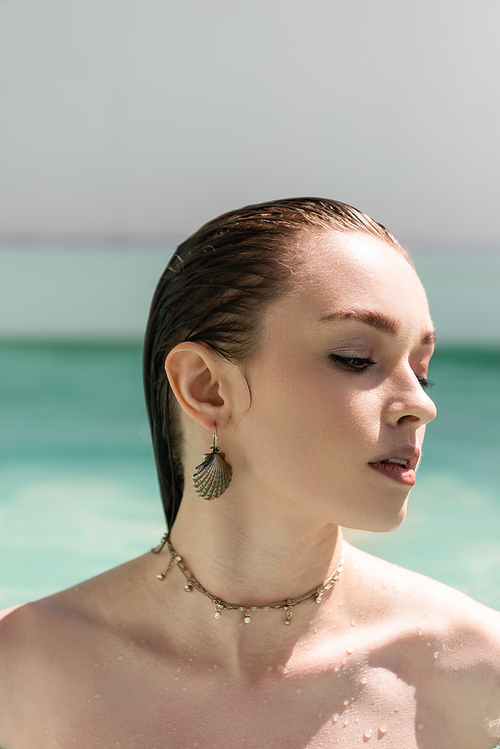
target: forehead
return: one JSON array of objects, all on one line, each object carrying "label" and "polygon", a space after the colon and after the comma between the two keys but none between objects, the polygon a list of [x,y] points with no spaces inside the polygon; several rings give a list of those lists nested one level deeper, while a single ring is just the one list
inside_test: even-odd
[{"label": "forehead", "polygon": [[307,324],[339,311],[366,310],[390,317],[400,322],[403,329],[415,330],[415,334],[431,329],[432,325],[425,293],[417,274],[401,253],[383,240],[370,235],[330,231],[304,237],[297,247],[299,257],[298,269],[296,273],[294,290],[278,302],[276,312]]}]

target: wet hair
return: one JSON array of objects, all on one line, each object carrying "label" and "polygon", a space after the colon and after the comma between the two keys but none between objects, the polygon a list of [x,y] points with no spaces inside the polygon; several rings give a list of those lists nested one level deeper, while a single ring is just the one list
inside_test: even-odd
[{"label": "wet hair", "polygon": [[292,289],[294,274],[300,265],[302,244],[301,235],[332,231],[367,234],[383,240],[409,259],[407,253],[387,229],[353,207],[336,201],[318,198],[291,198],[253,205],[229,212],[207,223],[178,246],[159,281],[153,297],[145,338],[143,366],[145,394],[161,495],[168,527],[172,527],[181,502],[184,486],[184,472],[182,462],[182,434],[176,402],[165,373],[165,359],[170,350],[183,341],[203,342],[228,361],[242,366],[248,363],[256,351],[260,338],[262,320],[267,307]]}]

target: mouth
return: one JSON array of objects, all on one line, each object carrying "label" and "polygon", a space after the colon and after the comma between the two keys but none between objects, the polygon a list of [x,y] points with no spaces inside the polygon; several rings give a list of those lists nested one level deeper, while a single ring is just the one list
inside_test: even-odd
[{"label": "mouth", "polygon": [[420,456],[420,451],[413,446],[400,449],[396,449],[392,455],[381,457],[377,460],[369,463],[370,467],[386,477],[393,480],[402,485],[411,487],[415,484],[416,478],[416,470]]}]

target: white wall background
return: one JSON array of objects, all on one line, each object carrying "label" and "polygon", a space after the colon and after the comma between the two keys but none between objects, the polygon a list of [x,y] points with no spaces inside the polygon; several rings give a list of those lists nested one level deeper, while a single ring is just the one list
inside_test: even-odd
[{"label": "white wall background", "polygon": [[500,169],[500,103],[498,79],[500,64],[500,3],[496,0],[306,0],[0,0],[0,164],[0,234],[5,237],[48,236],[176,237],[185,235],[204,220],[238,205],[270,198],[304,194],[327,195],[355,204],[408,240],[496,249],[500,243],[498,212]]},{"label": "white wall background", "polygon": [[137,336],[142,330],[148,301],[167,254],[152,242],[168,247],[214,215],[246,203],[293,195],[326,195],[352,203],[385,224],[415,251],[443,340],[500,341],[500,222],[499,217],[500,133],[500,3],[496,0],[348,0],[176,0],[0,0],[0,336]]}]

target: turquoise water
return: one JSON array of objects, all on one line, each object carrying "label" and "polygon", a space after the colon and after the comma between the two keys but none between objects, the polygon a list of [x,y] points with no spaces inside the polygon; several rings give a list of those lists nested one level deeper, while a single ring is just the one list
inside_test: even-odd
[{"label": "turquoise water", "polygon": [[[143,553],[157,541],[164,528],[142,393],[140,346],[131,345],[4,345],[0,349],[0,608],[46,595]],[[449,349],[437,353],[429,376],[436,384],[432,391],[440,415],[428,429],[423,461],[416,487],[411,494],[408,516],[403,525],[391,534],[348,533],[349,540],[371,552],[452,585],[485,603],[500,610],[500,486],[497,476],[500,412],[500,351]]]}]

